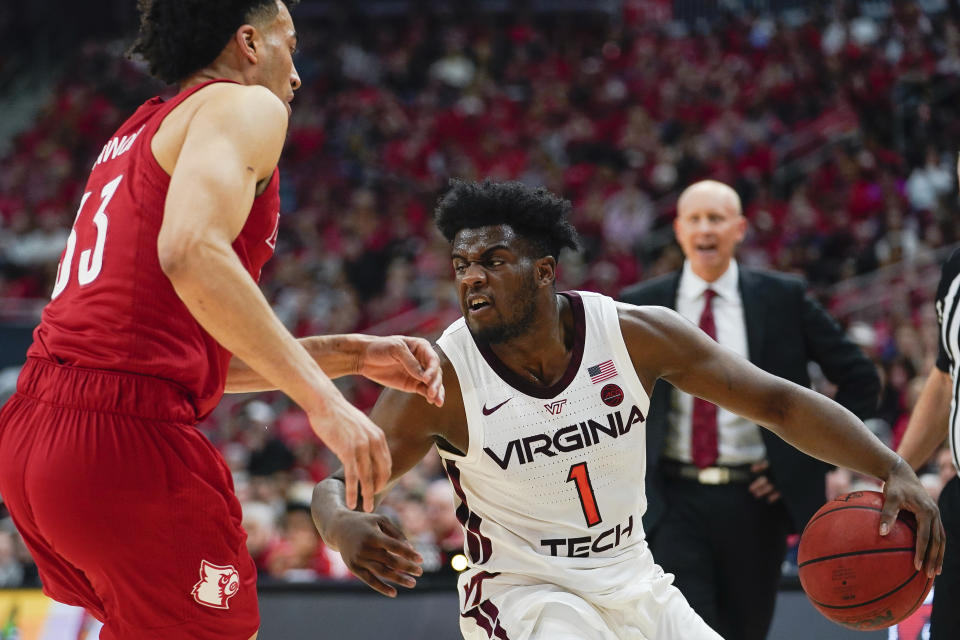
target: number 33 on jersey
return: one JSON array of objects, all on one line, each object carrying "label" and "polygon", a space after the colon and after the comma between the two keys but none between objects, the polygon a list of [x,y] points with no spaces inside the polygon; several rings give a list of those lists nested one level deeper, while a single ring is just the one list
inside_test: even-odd
[{"label": "number 33 on jersey", "polygon": [[[51,297],[53,299],[60,295],[68,285],[72,270],[74,256],[78,243],[78,235],[82,235],[84,240],[93,237],[92,248],[81,249],[77,271],[77,283],[82,286],[92,283],[100,274],[103,263],[103,257],[109,221],[107,209],[123,178],[122,174],[104,185],[99,194],[99,205],[92,217],[84,219],[85,207],[93,192],[84,193],[64,252],[58,267],[56,280]],[[95,231],[95,235],[89,233],[91,226]]]}]

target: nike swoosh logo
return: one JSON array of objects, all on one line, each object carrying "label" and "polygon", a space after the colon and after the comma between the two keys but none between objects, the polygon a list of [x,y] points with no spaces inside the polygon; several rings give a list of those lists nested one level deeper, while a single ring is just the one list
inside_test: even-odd
[{"label": "nike swoosh logo", "polygon": [[482,408],[482,412],[484,416],[489,416],[500,408],[512,399],[512,397],[508,397],[508,398],[499,404],[493,407],[488,409],[485,404]]}]

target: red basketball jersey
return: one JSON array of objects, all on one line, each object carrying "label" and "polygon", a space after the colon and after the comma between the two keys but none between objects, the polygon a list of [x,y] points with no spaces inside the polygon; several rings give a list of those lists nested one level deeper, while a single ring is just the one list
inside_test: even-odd
[{"label": "red basketball jersey", "polygon": [[[151,140],[166,115],[186,98],[206,86],[209,82],[182,92],[169,100],[154,98],[142,105],[107,142],[92,168],[67,245],[62,255],[51,300],[45,308],[28,355],[73,366],[146,375],[173,381],[186,389],[193,398],[198,420],[210,412],[222,396],[230,355],[195,321],[159,265],[157,243],[170,177],[157,162],[151,150]],[[267,189],[255,199],[246,222],[232,246],[251,277],[258,280],[262,266],[273,254],[279,218],[279,174],[275,169]]]}]

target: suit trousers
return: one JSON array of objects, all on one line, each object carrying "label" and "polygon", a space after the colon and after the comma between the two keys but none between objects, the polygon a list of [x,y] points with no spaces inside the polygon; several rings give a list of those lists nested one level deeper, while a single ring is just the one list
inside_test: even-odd
[{"label": "suit trousers", "polygon": [[704,485],[692,480],[666,478],[665,485],[666,514],[649,537],[655,561],[666,571],[675,575],[675,583],[696,612],[726,640],[763,640],[771,624],[790,527],[789,516],[781,500],[770,505],[765,499],[757,499],[749,491],[747,482],[722,485]]},{"label": "suit trousers", "polygon": [[934,640],[952,640],[960,637],[960,609],[957,605],[960,600],[960,549],[957,544],[960,539],[960,477],[954,477],[944,486],[939,499],[939,507],[947,539],[942,572],[935,580],[934,597],[931,619],[930,638]]}]

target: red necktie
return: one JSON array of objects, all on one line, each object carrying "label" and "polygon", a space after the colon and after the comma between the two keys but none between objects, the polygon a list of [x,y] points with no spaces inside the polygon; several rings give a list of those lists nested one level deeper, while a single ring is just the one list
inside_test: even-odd
[{"label": "red necktie", "polygon": [[[717,406],[700,398],[694,397],[692,415],[692,438],[691,445],[693,462],[699,469],[714,465],[718,456],[717,413]],[[709,288],[704,291],[705,305],[699,321],[699,328],[716,341],[716,329],[712,307],[712,300],[716,296],[716,292]]]}]

